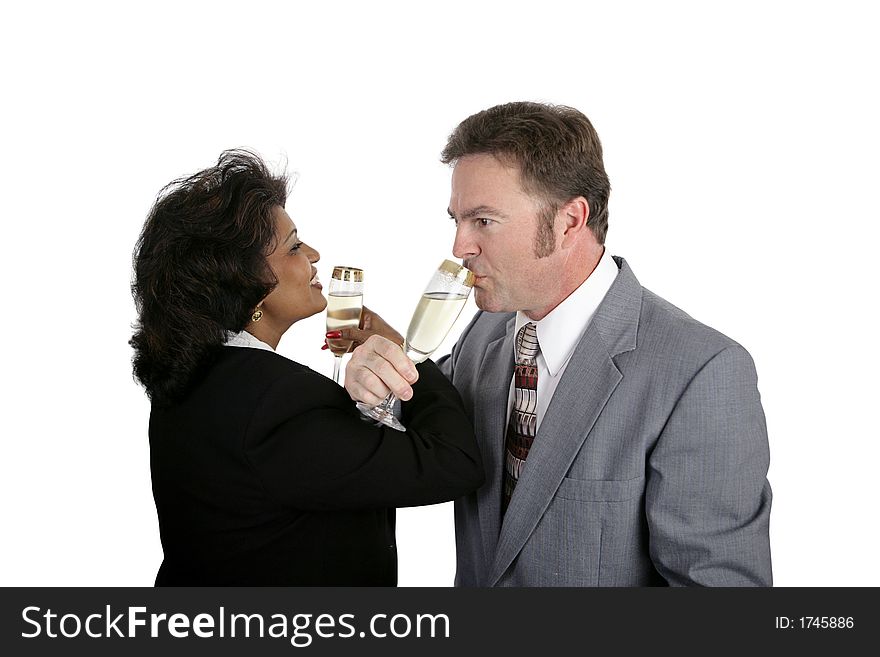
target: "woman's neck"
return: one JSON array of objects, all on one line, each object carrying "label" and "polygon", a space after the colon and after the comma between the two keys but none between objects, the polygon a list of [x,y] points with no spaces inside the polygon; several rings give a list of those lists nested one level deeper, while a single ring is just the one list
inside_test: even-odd
[{"label": "woman's neck", "polygon": [[257,322],[250,322],[245,328],[246,331],[261,341],[269,345],[274,350],[276,350],[284,331],[280,331],[269,323]]}]

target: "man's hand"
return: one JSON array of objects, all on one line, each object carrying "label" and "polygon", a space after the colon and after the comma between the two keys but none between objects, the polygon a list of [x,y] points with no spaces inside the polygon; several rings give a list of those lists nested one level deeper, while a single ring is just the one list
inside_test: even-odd
[{"label": "man's hand", "polygon": [[[413,393],[411,386],[418,378],[418,373],[413,363],[404,353],[400,345],[379,335],[373,335],[355,349],[346,368],[345,379],[345,387],[352,399],[377,406],[391,391],[402,401],[410,400]],[[359,329],[345,329],[353,332]]]}]

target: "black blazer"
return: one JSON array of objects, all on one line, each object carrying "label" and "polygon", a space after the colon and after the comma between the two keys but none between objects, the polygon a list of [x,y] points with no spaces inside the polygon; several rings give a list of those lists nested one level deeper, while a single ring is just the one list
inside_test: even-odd
[{"label": "black blazer", "polygon": [[483,483],[484,474],[471,423],[454,388],[430,360],[420,365],[412,401],[402,404],[405,434],[363,420],[344,389],[309,368],[269,351],[250,348],[223,347],[212,366],[184,400],[170,407],[152,407],[149,430],[153,489],[165,557],[156,579],[156,585],[396,585],[397,573],[394,508],[444,502],[471,492]]}]

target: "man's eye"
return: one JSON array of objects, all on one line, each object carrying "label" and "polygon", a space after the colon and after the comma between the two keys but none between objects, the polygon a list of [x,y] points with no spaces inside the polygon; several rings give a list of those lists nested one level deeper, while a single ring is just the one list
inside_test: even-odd
[{"label": "man's eye", "polygon": [[448,218],[451,221],[457,226],[458,225],[458,221],[456,217],[450,215]]},{"label": "man's eye", "polygon": [[485,218],[478,218],[476,221],[478,225],[485,227],[491,224],[492,220]]}]

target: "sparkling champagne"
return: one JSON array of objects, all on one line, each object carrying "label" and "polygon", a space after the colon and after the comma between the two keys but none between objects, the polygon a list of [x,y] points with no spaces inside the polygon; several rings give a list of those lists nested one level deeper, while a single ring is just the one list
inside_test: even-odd
[{"label": "sparkling champagne", "polygon": [[417,363],[424,361],[427,357],[437,349],[457,319],[468,298],[468,294],[440,292],[431,292],[423,294],[409,324],[406,339],[406,353],[409,358]]},{"label": "sparkling champagne", "polygon": [[[439,347],[458,317],[474,284],[475,276],[470,270],[450,260],[444,260],[435,271],[428,283],[409,324],[404,348],[407,356],[416,363],[422,362]],[[374,406],[360,401],[357,406],[361,413],[384,425],[399,431],[406,431],[404,425],[394,416],[393,409],[396,398],[393,393],[389,393],[381,403]]]},{"label": "sparkling champagne", "polygon": [[[360,321],[363,302],[363,293],[335,293],[331,292],[328,296],[327,315],[327,331],[340,330],[344,328],[358,327]],[[330,349],[335,356],[341,356],[349,351],[352,345],[352,340],[328,339],[327,342]]]}]

